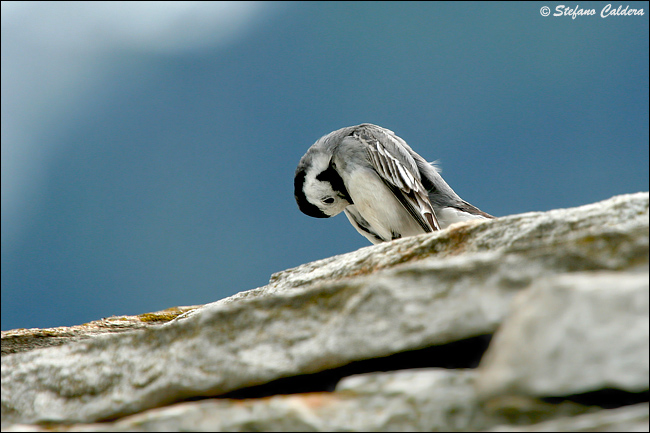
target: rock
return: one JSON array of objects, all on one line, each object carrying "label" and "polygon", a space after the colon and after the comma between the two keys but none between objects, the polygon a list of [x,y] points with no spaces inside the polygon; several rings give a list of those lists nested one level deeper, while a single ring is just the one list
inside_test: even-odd
[{"label": "rock", "polygon": [[[351,376],[341,381],[333,393],[311,393],[291,395],[277,395],[269,398],[244,400],[214,399],[176,404],[123,418],[115,422],[98,424],[76,424],[73,431],[423,431],[475,431],[500,425],[504,418],[490,415],[475,397],[474,384],[477,372],[466,369],[412,369],[385,373],[373,373]],[[554,404],[554,413],[572,414],[576,412],[576,405],[563,405],[559,411]],[[577,408],[578,413],[586,412],[586,408]]]},{"label": "rock", "polygon": [[573,395],[606,388],[620,389],[634,393],[649,389],[650,356],[648,342],[650,338],[649,296],[650,292],[648,273],[590,272],[555,276],[536,281],[530,289],[519,294],[515,299],[512,312],[495,336],[481,362],[478,387],[483,397],[517,394],[545,397]]},{"label": "rock", "polygon": [[[24,352],[2,356],[2,429],[14,424],[59,424],[90,423],[137,414],[109,425],[119,429],[120,422],[140,416],[143,423],[159,412],[170,418],[182,408],[189,410],[178,428],[201,429],[271,429],[268,419],[284,419],[282,413],[299,411],[282,429],[320,429],[322,425],[346,430],[352,424],[341,405],[366,404],[394,408],[397,415],[371,425],[354,424],[354,429],[428,429],[436,423],[455,429],[489,428],[501,423],[530,423],[585,411],[558,409],[567,405],[538,402],[535,396],[556,396],[579,389],[627,384],[622,390],[648,388],[639,373],[642,363],[635,358],[644,348],[615,355],[634,358],[620,362],[637,365],[636,372],[593,379],[578,381],[582,386],[563,386],[541,391],[501,373],[491,382],[482,375],[499,364],[486,361],[477,372],[437,372],[430,393],[414,384],[407,372],[392,373],[391,379],[375,380],[372,388],[367,379],[343,379],[337,392],[274,397],[239,401],[226,399],[174,404],[183,400],[215,396],[293,376],[306,375],[431,346],[444,345],[495,332],[503,322],[504,333],[510,319],[516,320],[521,301],[510,312],[512,298],[519,293],[548,291],[552,307],[553,287],[565,287],[570,294],[563,299],[585,304],[584,308],[568,305],[559,310],[587,312],[620,295],[620,303],[608,318],[617,330],[631,323],[624,306],[639,289],[639,275],[648,273],[648,193],[637,193],[578,208],[526,214],[457,225],[440,232],[393,241],[305,265],[273,275],[269,285],[188,311],[171,321],[117,334],[106,334],[47,348],[26,347]],[[438,387],[448,396],[463,396],[464,401],[449,399],[461,413],[472,413],[486,422],[474,424],[470,416],[419,415],[418,421],[389,389],[408,389],[415,393],[407,401],[437,402]],[[612,289],[599,301],[572,292],[562,276],[595,280],[606,274],[618,279],[621,287]],[[503,404],[494,410],[473,412],[485,397],[493,407],[495,398],[511,396],[525,402],[504,418]],[[225,409],[233,425],[214,424],[203,415],[212,404]],[[462,381],[479,373],[478,395]],[[508,364],[515,356],[506,354],[489,356]],[[312,413],[303,408],[322,404],[324,409]],[[624,339],[616,349],[627,348],[631,340]],[[345,387],[356,380],[357,392]],[[532,383],[546,373],[531,374]],[[441,346],[435,357],[441,357],[447,346]],[[643,305],[635,305],[632,311],[642,313]],[[368,387],[378,390],[368,393],[361,391]],[[315,423],[323,415],[325,424]],[[602,368],[589,370],[600,375]]]},{"label": "rock", "polygon": [[123,415],[190,397],[217,395],[240,388],[264,383],[286,376],[316,372],[344,365],[352,361],[383,356],[492,332],[505,313],[512,288],[482,287],[476,284],[485,270],[499,267],[491,253],[482,253],[469,262],[454,257],[445,264],[431,260],[410,264],[404,269],[387,271],[381,276],[359,278],[230,303],[214,305],[184,320],[134,332],[103,336],[54,348],[35,350],[3,357],[3,416],[7,419],[20,416],[19,422],[86,422]]},{"label": "rock", "polygon": [[472,400],[474,372],[470,370],[410,370],[397,372],[354,376],[342,381],[334,393],[315,393],[292,395],[279,395],[264,399],[254,399],[241,401],[212,399],[199,402],[184,403],[128,417],[113,424],[77,426],[85,431],[135,431],[317,431],[417,431],[473,429],[478,425],[483,425],[478,404]]},{"label": "rock", "polygon": [[147,313],[135,316],[113,316],[81,325],[68,327],[19,329],[1,332],[1,339],[2,355],[27,351],[39,348],[57,346],[75,341],[91,338],[102,334],[123,332],[161,324],[172,320],[182,314],[197,308],[197,306],[186,306],[182,307],[175,307],[152,313]]},{"label": "rock", "polygon": [[[487,221],[469,221],[463,224],[456,224],[441,232],[400,239],[390,242],[363,248],[353,252],[316,261],[273,274],[267,286],[243,292],[216,302],[222,304],[266,295],[293,288],[311,285],[320,281],[330,281],[357,276],[373,274],[380,270],[429,257],[437,259],[480,252],[521,253],[534,255],[539,248],[539,254],[549,255],[546,259],[552,266],[556,251],[564,254],[556,263],[561,267],[558,271],[602,269],[628,269],[635,266],[648,266],[648,192],[617,196],[604,201],[575,208],[520,214]],[[614,254],[607,248],[621,248],[620,256]]]},{"label": "rock", "polygon": [[555,420],[551,420],[528,426],[521,426],[501,425],[486,431],[497,432],[565,432],[569,431],[576,432],[648,432],[649,428],[649,405],[646,403],[609,410],[604,410],[592,413],[579,415],[572,417],[565,417]]}]

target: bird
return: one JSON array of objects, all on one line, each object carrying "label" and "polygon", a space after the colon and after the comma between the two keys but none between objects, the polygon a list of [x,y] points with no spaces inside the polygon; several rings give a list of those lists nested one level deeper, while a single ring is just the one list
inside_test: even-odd
[{"label": "bird", "polygon": [[454,223],[474,219],[488,219],[495,218],[460,198],[441,176],[437,167],[416,153],[405,141],[390,130],[374,124],[364,123],[336,130],[318,139],[308,150],[298,164],[294,179],[294,196],[300,211],[309,216],[319,218],[328,218],[344,212],[353,227],[373,244],[377,244],[405,237],[442,230]]}]

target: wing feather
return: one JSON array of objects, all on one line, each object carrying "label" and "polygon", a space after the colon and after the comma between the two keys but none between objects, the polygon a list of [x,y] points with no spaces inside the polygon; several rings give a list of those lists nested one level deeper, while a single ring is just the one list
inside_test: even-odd
[{"label": "wing feather", "polygon": [[353,132],[353,136],[366,146],[367,151],[371,165],[400,202],[426,232],[440,230],[439,224],[428,197],[428,193],[422,184],[420,175],[416,162],[410,154],[408,147],[402,144],[394,135],[392,131],[373,125],[367,124]]}]

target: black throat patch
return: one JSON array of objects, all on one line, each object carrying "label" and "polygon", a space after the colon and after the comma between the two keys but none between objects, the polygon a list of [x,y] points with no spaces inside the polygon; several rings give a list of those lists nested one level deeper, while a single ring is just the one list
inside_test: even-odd
[{"label": "black throat patch", "polygon": [[329,182],[331,185],[333,190],[337,192],[339,196],[347,201],[351,204],[354,204],[345,186],[343,180],[336,170],[334,164],[331,162],[327,169],[323,171],[316,176],[316,179],[320,181]]}]

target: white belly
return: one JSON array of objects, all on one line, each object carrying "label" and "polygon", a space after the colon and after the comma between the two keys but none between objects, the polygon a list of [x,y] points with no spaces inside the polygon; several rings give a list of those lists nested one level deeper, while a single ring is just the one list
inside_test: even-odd
[{"label": "white belly", "polygon": [[354,175],[344,179],[347,188],[357,210],[368,222],[379,236],[386,240],[391,240],[396,237],[406,237],[426,233],[423,229],[397,199],[380,178],[373,170],[360,169],[354,171]]}]

